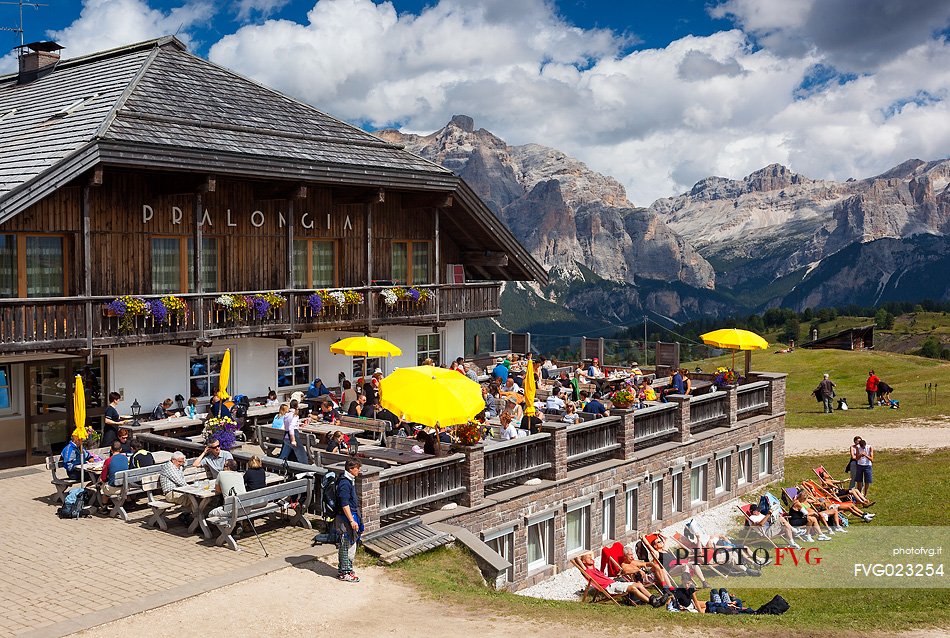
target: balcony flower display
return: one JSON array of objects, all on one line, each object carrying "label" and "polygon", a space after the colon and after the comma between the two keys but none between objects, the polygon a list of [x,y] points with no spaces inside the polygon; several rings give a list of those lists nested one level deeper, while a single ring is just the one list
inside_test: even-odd
[{"label": "balcony flower display", "polygon": [[229,417],[224,417],[220,418],[211,418],[206,421],[203,433],[204,439],[216,438],[220,443],[222,449],[229,450],[234,447],[236,440],[236,434],[241,428],[239,424],[233,419]]},{"label": "balcony flower display", "polygon": [[636,402],[636,398],[633,393],[624,389],[613,392],[610,396],[610,400],[614,407],[621,408],[621,409],[630,407],[634,403]]},{"label": "balcony flower display", "polygon": [[468,423],[459,425],[454,428],[455,437],[461,445],[474,446],[481,442],[482,434],[482,427],[479,423],[469,422]]},{"label": "balcony flower display", "polygon": [[252,314],[255,319],[263,319],[269,316],[272,310],[282,307],[286,301],[286,297],[274,292],[250,295],[230,294],[222,294],[215,299],[215,303],[224,308],[232,319],[242,318],[245,314]]},{"label": "balcony flower display", "polygon": [[314,315],[318,315],[322,310],[324,304],[323,299],[316,291],[308,296],[307,301],[307,305],[313,313]]},{"label": "balcony flower display", "polygon": [[426,290],[420,290],[414,287],[405,288],[403,287],[392,287],[381,291],[380,296],[387,307],[393,308],[398,301],[406,301],[416,303],[425,303],[429,298],[429,292]]},{"label": "balcony flower display", "polygon": [[[324,290],[316,290],[311,297],[315,295],[319,296],[321,302],[321,308],[328,307],[337,307],[341,308],[350,305],[356,305],[364,303],[364,297],[362,293],[354,290]],[[310,305],[309,299],[307,304]]]},{"label": "balcony flower display", "polygon": [[106,315],[119,317],[119,328],[124,331],[131,331],[135,329],[135,317],[152,317],[155,324],[170,323],[172,317],[184,317],[187,313],[187,304],[181,299],[172,295],[167,295],[156,299],[148,300],[142,297],[127,295],[116,298],[105,306]]},{"label": "balcony flower display", "polygon": [[736,372],[730,368],[724,367],[718,367],[715,372],[715,376],[713,381],[714,385],[718,388],[735,385],[738,379]]}]

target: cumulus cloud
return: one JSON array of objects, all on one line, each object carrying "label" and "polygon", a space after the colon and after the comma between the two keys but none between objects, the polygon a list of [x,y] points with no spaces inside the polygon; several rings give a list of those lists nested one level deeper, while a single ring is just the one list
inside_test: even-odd
[{"label": "cumulus cloud", "polygon": [[72,24],[61,30],[48,32],[48,36],[66,47],[64,55],[73,57],[175,33],[186,44],[194,44],[190,31],[193,26],[206,22],[214,13],[214,7],[209,0],[193,0],[166,12],[151,8],[145,0],[84,0],[80,15]]},{"label": "cumulus cloud", "polygon": [[234,3],[234,10],[239,21],[245,21],[257,17],[265,18],[277,12],[289,3],[290,0],[236,0]]}]

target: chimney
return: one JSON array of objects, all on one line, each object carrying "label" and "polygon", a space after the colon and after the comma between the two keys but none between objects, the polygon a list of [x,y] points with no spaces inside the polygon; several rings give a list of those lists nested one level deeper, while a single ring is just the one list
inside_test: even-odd
[{"label": "chimney", "polygon": [[49,41],[41,41],[21,45],[19,55],[19,67],[18,84],[26,84],[53,71],[56,64],[60,59],[60,52],[64,47],[55,42]]}]

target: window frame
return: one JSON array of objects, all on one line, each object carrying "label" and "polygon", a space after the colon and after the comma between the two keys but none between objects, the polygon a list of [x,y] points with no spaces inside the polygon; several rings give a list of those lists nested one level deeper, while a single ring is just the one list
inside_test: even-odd
[{"label": "window frame", "polygon": [[[390,245],[390,278],[395,284],[407,286],[420,285],[427,285],[433,283],[434,276],[433,269],[433,240],[421,240],[393,239]],[[415,282],[413,274],[413,244],[424,244],[427,246],[428,258],[427,263],[428,281],[424,282]],[[393,267],[395,256],[393,246],[396,244],[406,244],[406,281],[400,281],[396,279]]]},{"label": "window frame", "polygon": [[[231,348],[231,367],[229,373],[229,387],[236,387],[236,353],[233,345],[220,349],[217,349],[200,353],[193,351],[188,354],[187,361],[188,372],[187,381],[187,390],[189,398],[194,396],[200,400],[210,400],[217,390],[211,383],[211,377],[220,377],[220,372],[217,374],[212,374],[210,370],[210,358],[215,355],[223,355],[226,349]],[[191,375],[192,358],[200,356],[206,357],[208,366],[204,375]],[[192,379],[206,378],[208,381],[208,394],[203,396],[199,396],[192,393]]]},{"label": "window frame", "polygon": [[638,514],[639,498],[639,486],[634,486],[625,490],[625,532],[636,532],[639,528],[639,518]]},{"label": "window frame", "polygon": [[606,494],[602,497],[601,508],[602,527],[601,539],[605,541],[613,537],[616,530],[616,492],[610,494]]},{"label": "window frame", "polygon": [[744,485],[753,482],[753,465],[752,446],[750,443],[748,446],[738,450],[737,455],[737,472],[736,485]]},{"label": "window frame", "polygon": [[[508,561],[510,565],[506,571],[508,582],[510,583],[514,582],[514,569],[515,561],[514,557],[515,535],[516,526],[512,526],[499,530],[481,533],[483,542],[504,559]],[[496,543],[499,544],[499,548],[494,547]]]},{"label": "window frame", "polygon": [[671,513],[680,513],[684,511],[683,506],[683,473],[681,469],[680,471],[671,474]]},{"label": "window frame", "polygon": [[[194,236],[187,236],[163,234],[151,234],[149,240],[150,278],[150,290],[152,294],[159,295],[173,294],[212,293],[221,291],[221,246],[216,236],[202,237],[202,241],[215,241],[215,279],[214,286],[208,290],[208,282],[203,282],[205,290],[191,290],[190,281],[193,266],[188,254],[189,242],[193,242]],[[178,290],[174,292],[154,292],[154,247],[152,241],[155,239],[173,239],[178,241],[179,283]]]},{"label": "window frame", "polygon": [[715,458],[716,482],[714,492],[715,495],[725,494],[731,490],[731,454],[726,454]]},{"label": "window frame", "polygon": [[13,262],[16,270],[15,275],[15,296],[8,298],[17,299],[42,298],[37,296],[33,297],[28,296],[27,261],[27,240],[32,237],[51,238],[59,238],[62,242],[62,257],[63,261],[62,278],[62,297],[68,297],[70,293],[70,277],[71,273],[70,264],[71,255],[70,246],[70,236],[66,233],[22,232],[2,232],[0,235],[13,237],[15,254]]},{"label": "window frame", "polygon": [[[690,504],[695,505],[708,502],[708,462],[704,462],[691,467],[690,498]],[[692,489],[693,483],[693,473],[698,472],[698,489],[699,491],[698,498],[694,498]]]},{"label": "window frame", "polygon": [[[431,357],[432,352],[437,352],[437,358],[435,358],[435,365],[441,365],[443,360],[444,336],[444,331],[434,332],[421,332],[416,334],[416,365],[422,365],[424,360]],[[433,350],[429,344],[426,350],[419,350],[419,346],[418,341],[420,337],[426,337],[427,341],[433,337],[437,337],[439,341],[438,350]],[[425,356],[419,356],[423,354],[424,352]]]},{"label": "window frame", "polygon": [[[312,343],[290,345],[275,345],[275,384],[274,388],[278,390],[284,389],[305,387],[308,386],[314,377],[313,366],[313,352],[314,348]],[[306,380],[303,384],[294,383],[287,385],[280,385],[280,369],[291,369],[291,378],[295,380],[297,368],[302,368],[303,364],[296,364],[296,350],[305,348],[308,352],[308,356]],[[280,350],[290,348],[293,362],[289,365],[280,366]]]},{"label": "window frame", "polygon": [[[566,509],[564,531],[565,551],[567,556],[572,557],[590,551],[591,511],[591,501],[586,499],[583,503]],[[571,521],[574,517],[579,517],[580,529],[580,545],[575,547],[570,546],[570,532],[569,532]]]},{"label": "window frame", "polygon": [[[774,459],[773,452],[774,454],[773,440],[769,439],[768,441],[759,441],[759,478],[773,473]],[[765,456],[768,462],[767,465],[763,462],[764,457],[763,452],[767,452]]]},{"label": "window frame", "polygon": [[[300,274],[295,270],[293,274],[295,290],[334,288],[340,287],[340,256],[339,243],[336,239],[324,238],[294,238],[293,261],[296,269],[296,244],[300,242],[306,244],[305,267],[305,273],[306,282],[302,282],[298,279]],[[323,243],[331,245],[333,250],[333,270],[332,283],[327,285],[323,284],[318,285],[314,284],[313,275],[313,247],[315,243]]]},{"label": "window frame", "polygon": [[[527,565],[528,573],[536,572],[550,567],[554,565],[554,522],[555,516],[553,512],[544,517],[536,519],[530,519],[526,525],[526,549],[529,554],[526,558],[530,561]],[[538,537],[541,548],[541,558],[530,562],[531,531],[534,527],[538,529]]]},{"label": "window frame", "polygon": [[[663,503],[663,478],[659,477],[651,481],[651,521],[662,521],[664,512]],[[659,499],[657,499],[657,495],[659,495]]]},{"label": "window frame", "polygon": [[0,406],[0,416],[4,416],[13,415],[18,413],[17,406],[17,398],[14,393],[15,388],[13,376],[13,364],[9,363],[1,363],[0,370],[5,371],[6,384],[0,384],[0,389],[6,389],[9,406],[5,407]]}]

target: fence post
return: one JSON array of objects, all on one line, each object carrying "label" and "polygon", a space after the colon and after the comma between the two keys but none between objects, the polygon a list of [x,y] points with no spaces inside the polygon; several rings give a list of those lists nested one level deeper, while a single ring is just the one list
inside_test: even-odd
[{"label": "fence post", "polygon": [[611,414],[619,416],[621,420],[618,432],[618,441],[621,446],[619,453],[619,458],[626,460],[632,459],[634,454],[635,440],[635,411],[631,409],[615,409],[611,409]]},{"label": "fence post", "polygon": [[561,423],[543,423],[540,430],[551,434],[547,452],[552,465],[550,469],[544,471],[542,477],[546,479],[555,481],[565,479],[567,475],[567,424]]},{"label": "fence post", "polygon": [[478,444],[473,446],[459,445],[454,446],[453,451],[459,451],[466,457],[462,467],[462,484],[466,490],[462,495],[460,504],[467,507],[472,507],[480,504],[484,498],[484,479],[485,475],[484,444]]},{"label": "fence post", "polygon": [[666,396],[669,401],[678,405],[677,414],[677,427],[678,433],[675,440],[679,442],[685,442],[689,441],[691,437],[690,428],[690,397],[686,395],[671,394]]},{"label": "fence post", "polygon": [[356,488],[359,501],[361,515],[365,532],[377,531],[381,526],[380,513],[380,480],[378,467],[367,465],[363,465],[359,476],[356,482]]}]

